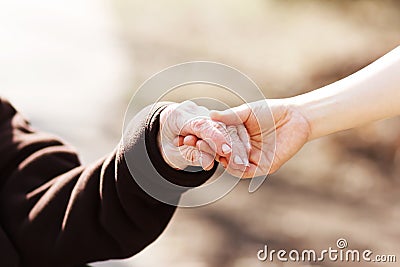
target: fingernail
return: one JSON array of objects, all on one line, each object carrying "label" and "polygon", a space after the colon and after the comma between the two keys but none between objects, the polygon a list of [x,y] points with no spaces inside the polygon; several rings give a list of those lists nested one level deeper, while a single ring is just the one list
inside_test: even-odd
[{"label": "fingernail", "polygon": [[222,151],[226,154],[230,153],[231,151],[232,150],[230,146],[226,144],[223,144],[222,147]]},{"label": "fingernail", "polygon": [[201,156],[199,158],[199,162],[202,167],[203,165],[203,160]]},{"label": "fingernail", "polygon": [[240,157],[236,155],[234,158],[234,163],[242,165],[244,165],[244,163]]},{"label": "fingernail", "polygon": [[247,158],[244,158],[243,161],[245,166],[248,167],[250,166],[249,161]]}]

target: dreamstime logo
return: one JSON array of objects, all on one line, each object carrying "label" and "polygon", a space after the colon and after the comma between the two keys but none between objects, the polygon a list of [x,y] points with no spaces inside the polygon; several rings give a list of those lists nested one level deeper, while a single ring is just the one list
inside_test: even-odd
[{"label": "dreamstime logo", "polygon": [[347,247],[348,245],[347,240],[343,238],[339,238],[336,243],[336,245],[339,249],[343,249]]},{"label": "dreamstime logo", "polygon": [[[148,112],[148,117],[154,113],[157,103],[168,100],[178,102],[185,100],[190,100],[203,106],[215,109],[226,109],[232,107],[227,103],[227,99],[235,99],[244,104],[264,99],[266,98],[254,82],[248,77],[236,69],[220,63],[196,61],[176,65],[163,70],[151,77],[142,84],[131,99],[125,115],[122,140],[125,147],[129,147],[131,141],[130,132],[132,122],[136,124],[135,115],[147,106],[151,106]],[[136,158],[135,154],[128,150],[124,150],[125,161],[134,180],[147,194],[160,201],[168,204],[183,207],[190,207],[201,206],[216,201],[228,193],[236,186],[240,179],[235,178],[220,168],[213,177],[211,182],[198,187],[186,187],[173,184],[160,175],[156,170],[158,166],[148,166],[146,162],[151,162],[146,151],[141,159]],[[267,175],[256,177],[251,180],[249,187],[249,192],[255,192],[264,181]],[[141,168],[153,168],[154,175],[150,179],[141,175]],[[212,86],[214,90],[194,90],[196,95],[192,97],[194,89],[187,89],[194,85]],[[272,132],[273,139],[268,144],[275,150],[275,133]],[[270,114],[264,114],[265,118],[273,121],[271,111]],[[142,147],[146,147],[145,140],[140,140],[143,142]],[[181,196],[179,203],[177,203],[177,196]],[[193,172],[193,170],[187,170],[187,172]]]},{"label": "dreamstime logo", "polygon": [[393,263],[397,261],[396,255],[390,255],[386,254],[374,255],[373,251],[367,250],[347,249],[348,245],[347,239],[339,238],[336,242],[336,248],[328,247],[330,248],[319,251],[311,249],[300,250],[293,249],[289,251],[283,249],[277,250],[270,250],[266,244],[263,249],[262,249],[257,252],[257,257],[259,261],[268,261],[272,262],[275,260],[283,262],[291,261],[292,262],[317,262],[330,261],[334,262],[338,261],[343,262],[370,262],[389,263]]}]

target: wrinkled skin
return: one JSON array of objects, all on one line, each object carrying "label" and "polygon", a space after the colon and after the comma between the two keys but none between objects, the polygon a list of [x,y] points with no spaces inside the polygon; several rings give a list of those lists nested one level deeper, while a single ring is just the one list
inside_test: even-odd
[{"label": "wrinkled skin", "polygon": [[182,170],[189,166],[200,166],[206,170],[210,170],[214,165],[214,160],[223,160],[223,164],[226,168],[229,161],[230,168],[238,172],[244,172],[249,165],[248,158],[250,149],[249,144],[249,137],[244,126],[239,124],[226,127],[224,123],[211,120],[209,116],[209,110],[190,101],[179,103],[169,105],[160,115],[160,133],[158,137],[158,141],[163,158],[171,167]]}]

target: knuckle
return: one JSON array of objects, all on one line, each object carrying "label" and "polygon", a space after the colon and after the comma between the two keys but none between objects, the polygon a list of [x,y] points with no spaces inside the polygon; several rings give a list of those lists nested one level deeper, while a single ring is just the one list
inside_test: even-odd
[{"label": "knuckle", "polygon": [[224,123],[212,121],[212,126],[214,130],[214,134],[218,135],[221,134],[228,140],[229,140],[229,132],[228,132],[226,127]]},{"label": "knuckle", "polygon": [[193,102],[189,100],[187,100],[181,103],[182,108],[183,107],[192,108],[194,108],[198,106]]},{"label": "knuckle", "polygon": [[240,139],[236,128],[234,127],[230,127],[229,126],[227,135],[228,137],[231,141],[231,142],[235,142],[237,143]]},{"label": "knuckle", "polygon": [[215,127],[220,130],[226,132],[227,132],[227,127],[224,123],[216,121],[213,121],[214,127]]},{"label": "knuckle", "polygon": [[191,162],[195,162],[198,158],[198,151],[196,149],[192,148],[186,151],[186,153],[185,157],[187,161]]},{"label": "knuckle", "polygon": [[219,140],[220,136],[216,131],[212,131],[209,135],[210,138],[208,139],[213,140]]},{"label": "knuckle", "polygon": [[191,121],[190,124],[191,128],[196,132],[201,132],[206,130],[207,128],[207,126],[206,119],[202,118],[198,119],[196,119]]},{"label": "knuckle", "polygon": [[200,140],[196,143],[196,147],[200,150],[204,150],[205,148],[205,141],[204,140]]},{"label": "knuckle", "polygon": [[233,135],[237,135],[238,133],[238,129],[234,126],[228,126],[227,129],[228,133]]},{"label": "knuckle", "polygon": [[209,111],[206,107],[202,106],[197,106],[197,109],[198,113],[204,115],[208,115],[209,113]]}]

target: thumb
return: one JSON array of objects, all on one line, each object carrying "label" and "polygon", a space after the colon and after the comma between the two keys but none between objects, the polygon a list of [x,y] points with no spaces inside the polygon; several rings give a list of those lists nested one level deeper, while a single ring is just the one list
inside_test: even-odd
[{"label": "thumb", "polygon": [[250,115],[251,111],[250,107],[247,106],[247,104],[243,104],[243,105],[229,109],[223,111],[211,110],[209,114],[211,118],[211,119],[225,123],[227,125],[238,125],[243,123],[247,120]]}]

